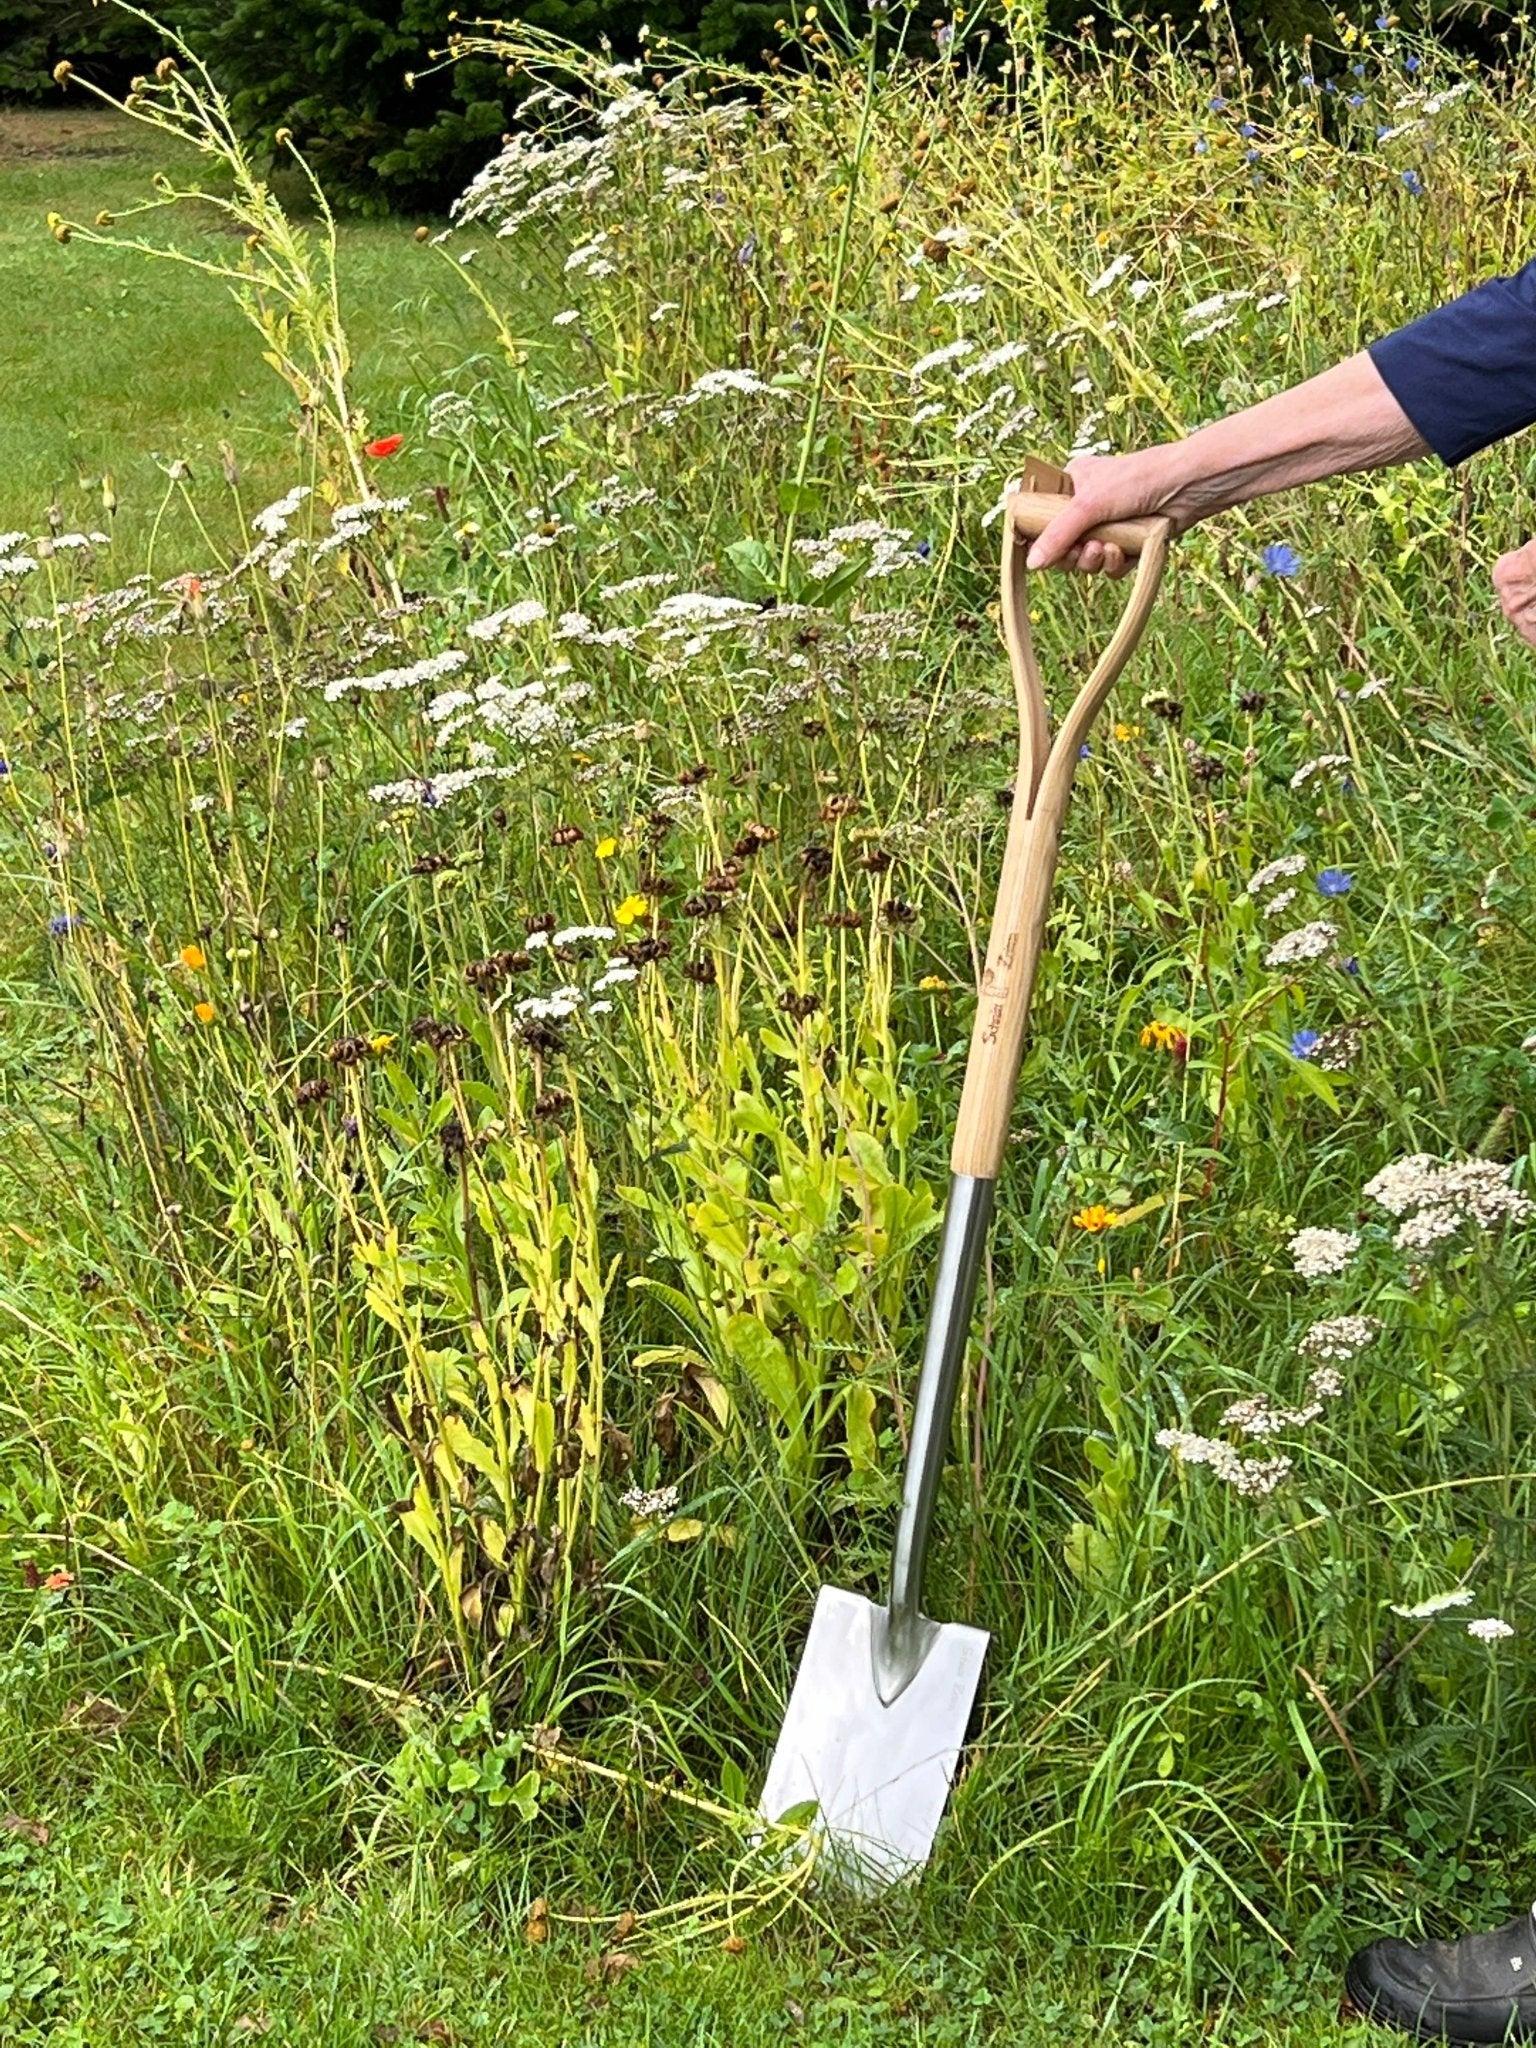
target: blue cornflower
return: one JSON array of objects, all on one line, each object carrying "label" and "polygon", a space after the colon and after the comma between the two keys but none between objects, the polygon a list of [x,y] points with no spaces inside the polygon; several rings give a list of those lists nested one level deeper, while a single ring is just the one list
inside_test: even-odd
[{"label": "blue cornflower", "polygon": [[1225,109],[1228,103],[1224,96],[1217,94],[1210,99],[1209,106],[1210,110],[1219,112]]},{"label": "blue cornflower", "polygon": [[1315,1050],[1320,1041],[1321,1034],[1312,1028],[1302,1028],[1295,1032],[1290,1043],[1290,1051],[1293,1057],[1299,1060],[1308,1059]]},{"label": "blue cornflower", "polygon": [[1262,566],[1266,572],[1277,577],[1288,578],[1298,574],[1302,565],[1301,558],[1294,549],[1283,543],[1272,543],[1265,546],[1261,556]]},{"label": "blue cornflower", "polygon": [[1347,104],[1352,107],[1358,107],[1364,104],[1364,97],[1363,93],[1357,92],[1348,96]]},{"label": "blue cornflower", "polygon": [[1404,70],[1411,75],[1416,73],[1420,69],[1421,61],[1417,54],[1410,54],[1404,61]]},{"label": "blue cornflower", "polygon": [[1375,24],[1378,30],[1386,31],[1392,25],[1391,18],[1384,14],[1377,17]]},{"label": "blue cornflower", "polygon": [[1255,148],[1251,148],[1244,153],[1246,162],[1252,163],[1258,161],[1260,157],[1260,152]]},{"label": "blue cornflower", "polygon": [[1205,137],[1201,136],[1196,139],[1194,146],[1194,153],[1201,155],[1209,153],[1210,145]]},{"label": "blue cornflower", "polygon": [[1087,760],[1091,758],[1091,748],[1087,742],[1080,744],[1079,755],[1079,760]]},{"label": "blue cornflower", "polygon": [[1414,196],[1420,196],[1424,189],[1421,175],[1415,170],[1410,168],[1401,172],[1401,181],[1408,192]]},{"label": "blue cornflower", "polygon": [[1325,81],[1323,90],[1327,93],[1337,93],[1337,84],[1331,77]]},{"label": "blue cornflower", "polygon": [[1338,963],[1342,971],[1356,978],[1360,977],[1361,971],[1357,956],[1349,956]]},{"label": "blue cornflower", "polygon": [[1347,894],[1353,886],[1353,877],[1345,871],[1332,867],[1323,869],[1317,876],[1317,888],[1322,895],[1329,898],[1338,898]]},{"label": "blue cornflower", "polygon": [[60,912],[50,916],[48,929],[51,936],[57,938],[63,937],[75,930],[80,921],[75,915]]},{"label": "blue cornflower", "polygon": [[1363,62],[1356,61],[1350,68],[1353,75],[1359,78],[1363,78],[1366,74],[1366,68]]},{"label": "blue cornflower", "polygon": [[0,756],[0,779],[10,775],[12,771],[12,766],[7,758]]},{"label": "blue cornflower", "polygon": [[932,541],[926,538],[921,540],[916,544],[915,551],[919,557],[925,560],[932,554]]},{"label": "blue cornflower", "polygon": [[1245,120],[1239,124],[1238,132],[1241,137],[1251,138],[1257,134],[1257,125],[1251,121]]},{"label": "blue cornflower", "polygon": [[1376,129],[1376,140],[1381,141],[1387,138],[1391,132],[1390,128],[1379,124]]},{"label": "blue cornflower", "polygon": [[1301,74],[1300,82],[1303,86],[1311,88],[1315,86],[1315,79],[1311,73]]},{"label": "blue cornflower", "polygon": [[744,268],[750,264],[757,248],[757,239],[755,234],[749,234],[745,241],[735,252],[735,259],[738,265]]}]

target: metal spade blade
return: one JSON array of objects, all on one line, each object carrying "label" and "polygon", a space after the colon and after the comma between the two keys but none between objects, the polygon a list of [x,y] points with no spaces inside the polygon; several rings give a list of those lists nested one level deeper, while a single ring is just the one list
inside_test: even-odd
[{"label": "metal spade blade", "polygon": [[808,1639],[762,1795],[761,1811],[769,1821],[814,1801],[834,1871],[851,1889],[875,1891],[911,1873],[926,1861],[948,1797],[989,1638],[986,1632],[961,1624],[928,1624],[933,1629],[917,1672],[888,1706],[877,1688],[874,1656],[877,1634],[886,1624],[886,1610],[846,1590],[826,1585],[820,1590]]}]

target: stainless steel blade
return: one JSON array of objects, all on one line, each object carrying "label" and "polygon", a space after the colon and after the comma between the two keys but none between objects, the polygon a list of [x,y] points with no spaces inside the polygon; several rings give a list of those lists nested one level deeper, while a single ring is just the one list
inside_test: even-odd
[{"label": "stainless steel blade", "polygon": [[835,1872],[856,1889],[877,1890],[918,1869],[927,1859],[948,1796],[989,1639],[987,1632],[959,1624],[938,1624],[916,1674],[888,1707],[876,1687],[873,1650],[886,1610],[857,1595],[826,1585],[819,1594],[809,1635],[759,1806],[770,1821],[813,1801]]}]

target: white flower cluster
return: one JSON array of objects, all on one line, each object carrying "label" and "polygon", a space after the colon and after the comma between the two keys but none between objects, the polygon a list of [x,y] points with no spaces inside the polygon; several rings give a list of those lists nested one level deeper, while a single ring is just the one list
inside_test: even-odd
[{"label": "white flower cluster", "polygon": [[1318,1366],[1308,1378],[1306,1405],[1296,1408],[1275,1407],[1264,1395],[1249,1396],[1229,1405],[1220,1418],[1222,1427],[1233,1429],[1251,1439],[1265,1438],[1305,1428],[1320,1418],[1327,1403],[1339,1399],[1344,1390],[1344,1380],[1335,1367]]},{"label": "white flower cluster", "polygon": [[275,541],[285,536],[290,522],[302,503],[311,493],[311,486],[297,485],[283,496],[253,515],[251,523],[256,530],[268,539]]},{"label": "white flower cluster", "polygon": [[1246,892],[1251,896],[1256,897],[1278,882],[1290,879],[1302,873],[1307,865],[1306,857],[1297,853],[1280,857],[1270,862],[1250,877],[1246,885]]},{"label": "white flower cluster", "polygon": [[1176,1454],[1182,1463],[1205,1465],[1243,1497],[1254,1498],[1270,1495],[1292,1470],[1293,1460],[1282,1455],[1264,1459],[1244,1458],[1230,1443],[1175,1429],[1164,1429],[1156,1437],[1157,1446]]},{"label": "white flower cluster", "polygon": [[1354,766],[1349,756],[1339,754],[1327,754],[1313,759],[1301,765],[1290,778],[1290,788],[1301,789],[1318,774],[1334,770],[1348,770]]},{"label": "white flower cluster", "polygon": [[466,631],[469,638],[483,641],[494,640],[507,631],[542,621],[547,615],[545,606],[538,599],[526,599],[502,609],[467,626]]},{"label": "white flower cluster", "polygon": [[1465,1225],[1487,1230],[1504,1221],[1525,1220],[1536,1208],[1531,1199],[1509,1185],[1511,1166],[1487,1159],[1441,1162],[1426,1154],[1414,1154],[1388,1165],[1367,1183],[1363,1192],[1391,1215],[1402,1219],[1393,1243],[1401,1251],[1425,1252],[1459,1234]]},{"label": "white flower cluster", "polygon": [[1308,1227],[1297,1232],[1289,1239],[1287,1248],[1292,1256],[1294,1269],[1299,1276],[1308,1280],[1333,1276],[1342,1272],[1359,1246],[1360,1239],[1355,1234],[1326,1228]]},{"label": "white flower cluster", "polygon": [[413,664],[378,671],[371,675],[344,677],[327,683],[324,690],[325,701],[334,702],[354,689],[370,693],[393,692],[436,680],[455,672],[466,664],[469,657],[461,649],[446,649],[438,654],[425,657]]},{"label": "white flower cluster", "polygon": [[568,710],[588,694],[586,685],[574,684],[554,688],[541,677],[513,687],[492,676],[473,688],[441,692],[427,707],[425,717],[435,729],[439,746],[468,731],[510,740],[523,750],[574,737]]},{"label": "white flower cluster", "polygon": [[370,799],[378,803],[393,806],[437,807],[484,780],[504,778],[514,772],[509,766],[483,764],[438,774],[371,786],[368,792]]},{"label": "white flower cluster", "polygon": [[666,1520],[674,1515],[679,1502],[679,1491],[676,1485],[668,1485],[648,1492],[633,1486],[620,1497],[620,1504],[638,1518],[646,1520]]},{"label": "white flower cluster", "polygon": [[1369,1315],[1346,1314],[1314,1323],[1302,1336],[1297,1345],[1298,1353],[1304,1358],[1320,1361],[1347,1361],[1369,1345],[1381,1327],[1380,1319]]},{"label": "white flower cluster", "polygon": [[1271,946],[1265,956],[1265,965],[1272,968],[1297,964],[1319,958],[1328,951],[1338,936],[1337,927],[1327,920],[1316,920],[1283,935]]},{"label": "white flower cluster", "polygon": [[1468,1635],[1487,1644],[1512,1637],[1515,1633],[1513,1626],[1496,1616],[1469,1621],[1466,1626]]},{"label": "white flower cluster", "polygon": [[1433,1618],[1444,1612],[1471,1604],[1475,1596],[1471,1588],[1460,1588],[1431,1596],[1410,1606],[1391,1604],[1391,1612],[1408,1620],[1423,1620]]}]

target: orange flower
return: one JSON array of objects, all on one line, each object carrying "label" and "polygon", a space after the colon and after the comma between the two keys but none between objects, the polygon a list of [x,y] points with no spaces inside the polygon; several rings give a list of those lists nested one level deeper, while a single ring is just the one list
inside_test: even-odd
[{"label": "orange flower", "polygon": [[1189,1048],[1187,1036],[1177,1028],[1159,1020],[1152,1020],[1142,1030],[1139,1037],[1140,1046],[1170,1053],[1181,1062],[1187,1058]]},{"label": "orange flower", "polygon": [[214,1004],[208,1000],[203,1000],[194,1005],[194,1015],[202,1023],[212,1023],[216,1013]]},{"label": "orange flower", "polygon": [[206,957],[202,948],[195,943],[189,943],[181,948],[179,956],[182,964],[191,971],[201,971],[206,965]]},{"label": "orange flower", "polygon": [[62,1591],[68,1589],[74,1582],[74,1576],[69,1570],[57,1569],[46,1575],[42,1581],[43,1589],[50,1591]]},{"label": "orange flower", "polygon": [[393,455],[402,447],[404,438],[402,434],[397,433],[373,440],[365,445],[363,452],[371,458],[380,459]]},{"label": "orange flower", "polygon": [[1072,1225],[1090,1234],[1095,1234],[1116,1226],[1120,1220],[1119,1214],[1100,1204],[1093,1204],[1084,1208],[1070,1218]]}]

